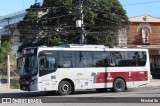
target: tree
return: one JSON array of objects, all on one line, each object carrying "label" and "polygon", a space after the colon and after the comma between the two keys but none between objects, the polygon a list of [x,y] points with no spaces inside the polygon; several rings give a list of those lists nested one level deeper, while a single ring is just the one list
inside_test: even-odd
[{"label": "tree", "polygon": [[6,62],[7,58],[7,54],[10,54],[12,50],[11,48],[11,44],[5,41],[6,42],[3,42],[1,47],[0,48],[0,63]]},{"label": "tree", "polygon": [[12,51],[12,47],[10,43],[6,41],[3,41],[1,46],[0,49],[0,71],[1,75],[6,75],[7,69],[6,71],[7,67],[7,55],[11,56],[10,57],[10,61],[11,69],[13,71],[14,70],[15,72],[16,68],[16,56]]},{"label": "tree", "polygon": [[[55,45],[63,43],[79,43],[80,35],[80,29],[76,27],[75,23],[79,18],[79,4],[78,0],[44,0],[43,5],[37,4],[32,5],[28,11],[27,15],[25,16],[24,20],[19,23],[18,28],[21,34],[21,41],[25,44],[39,45],[43,44],[48,45]],[[120,29],[122,29],[128,25],[129,25],[129,21],[125,11],[122,6],[118,0],[83,0],[83,8],[84,22],[84,26],[86,37],[86,43],[89,44],[103,44],[108,46],[112,46],[116,44],[116,38]],[[61,43],[56,43],[59,42]]]},{"label": "tree", "polygon": [[[6,41],[2,42],[2,44],[0,48],[0,71],[5,69],[6,68],[5,65],[7,61],[7,55],[11,55],[10,56],[12,55],[11,51],[12,51],[11,46],[11,44]],[[13,57],[14,56],[12,56],[12,57]]]}]

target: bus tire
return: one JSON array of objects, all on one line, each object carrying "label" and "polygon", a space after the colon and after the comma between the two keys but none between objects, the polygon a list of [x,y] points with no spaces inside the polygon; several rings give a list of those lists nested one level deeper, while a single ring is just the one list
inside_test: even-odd
[{"label": "bus tire", "polygon": [[72,91],[72,87],[70,83],[71,82],[65,81],[61,81],[58,87],[58,91],[60,95],[70,95]]},{"label": "bus tire", "polygon": [[114,81],[113,88],[115,92],[123,92],[125,90],[126,86],[125,82],[122,78],[118,78]]}]

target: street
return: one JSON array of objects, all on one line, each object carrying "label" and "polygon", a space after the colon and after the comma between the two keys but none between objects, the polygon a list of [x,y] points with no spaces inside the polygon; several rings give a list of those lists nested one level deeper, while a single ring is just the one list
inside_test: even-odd
[{"label": "street", "polygon": [[2,98],[21,98],[28,97],[26,98],[33,97],[160,97],[160,86],[156,86],[158,87],[145,87],[135,88],[131,88],[125,91],[126,92],[121,92],[119,93],[113,92],[109,90],[105,92],[101,93],[99,93],[94,90],[81,91],[77,91],[77,92],[71,95],[64,96],[60,96],[58,93],[52,94],[48,94],[44,92],[22,92],[6,93],[1,93],[0,96]]},{"label": "street", "polygon": [[[43,99],[42,102],[45,101],[44,103],[52,103],[51,106],[54,106],[55,104],[61,106],[69,106],[74,103],[74,105],[79,106],[83,105],[88,106],[97,106],[99,102],[100,104],[101,102],[101,106],[111,105],[114,106],[160,106],[159,103],[145,103],[141,103],[141,99],[147,98],[152,99],[159,100],[158,102],[160,101],[160,87],[159,85],[157,86],[153,86],[136,88],[132,88],[127,90],[127,91],[119,93],[113,92],[109,90],[105,92],[101,93],[96,92],[95,90],[79,91],[71,95],[63,96],[58,95],[58,93],[52,94],[48,94],[44,92],[27,92],[19,91],[21,92],[4,93],[0,93],[0,98],[18,98],[22,99],[27,98],[27,99],[34,98]],[[38,105],[41,106],[42,106],[42,104]],[[5,106],[7,105],[6,103]],[[14,105],[13,103],[12,105]],[[26,104],[24,105],[26,106]]]}]

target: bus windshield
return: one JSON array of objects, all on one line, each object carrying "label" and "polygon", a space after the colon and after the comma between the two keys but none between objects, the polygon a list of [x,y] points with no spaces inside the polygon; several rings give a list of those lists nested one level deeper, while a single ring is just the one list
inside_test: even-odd
[{"label": "bus windshield", "polygon": [[37,57],[35,56],[26,56],[18,59],[18,62],[17,66],[19,70],[21,75],[27,75],[25,76],[35,75],[37,72],[38,67],[37,69],[38,65],[37,67]]}]

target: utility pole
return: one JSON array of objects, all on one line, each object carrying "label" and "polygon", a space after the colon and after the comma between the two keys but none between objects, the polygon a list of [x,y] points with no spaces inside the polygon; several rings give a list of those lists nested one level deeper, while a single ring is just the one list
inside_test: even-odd
[{"label": "utility pole", "polygon": [[84,19],[83,12],[83,0],[79,0],[79,8],[80,16],[79,17],[81,22],[80,29],[81,34],[80,39],[80,44],[84,44],[85,42],[85,37],[84,26],[83,17]]},{"label": "utility pole", "polygon": [[10,57],[11,56],[7,55],[7,69],[8,79],[7,83],[8,82],[9,89],[10,87]]}]

